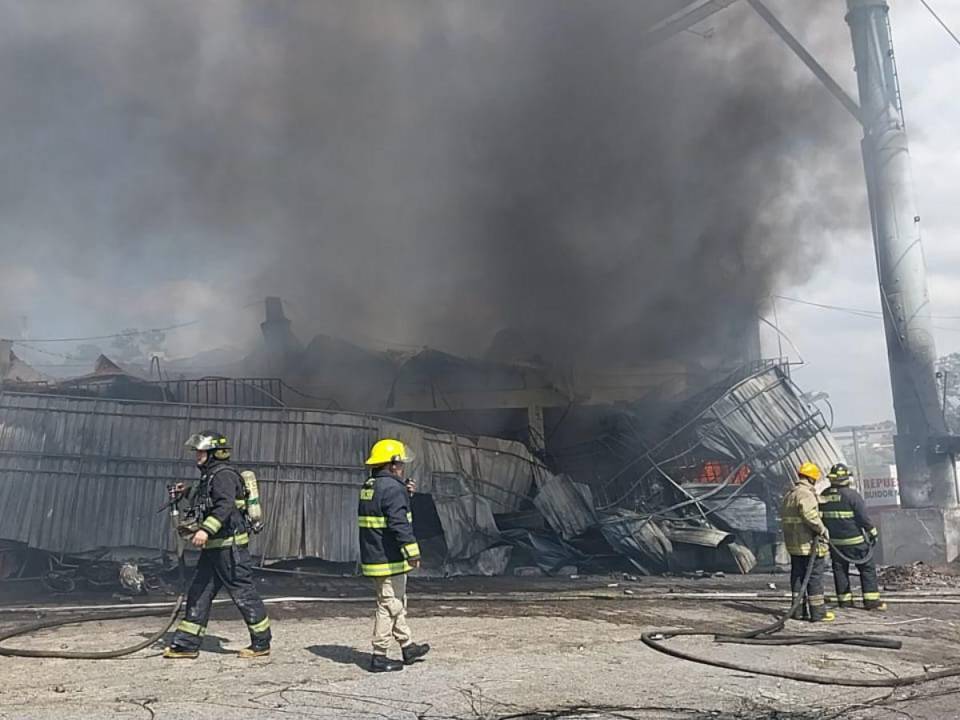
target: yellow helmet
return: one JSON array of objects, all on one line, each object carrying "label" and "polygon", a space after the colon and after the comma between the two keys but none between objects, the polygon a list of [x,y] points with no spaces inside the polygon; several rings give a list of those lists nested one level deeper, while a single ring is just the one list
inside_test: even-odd
[{"label": "yellow helmet", "polygon": [[822,477],[820,468],[816,464],[809,462],[804,462],[798,470],[798,475],[809,479],[817,483]]},{"label": "yellow helmet", "polygon": [[365,463],[368,466],[377,466],[397,462],[407,463],[412,462],[414,456],[401,441],[394,439],[382,439],[375,443],[372,448],[369,456]]}]

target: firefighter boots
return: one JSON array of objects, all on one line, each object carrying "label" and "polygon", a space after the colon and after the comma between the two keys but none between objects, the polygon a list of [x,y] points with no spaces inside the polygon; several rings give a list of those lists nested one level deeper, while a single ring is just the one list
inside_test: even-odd
[{"label": "firefighter boots", "polygon": [[390,659],[385,655],[373,654],[371,659],[370,668],[370,672],[378,673],[383,672],[389,672],[398,671],[403,669],[403,663],[399,661]]},{"label": "firefighter boots", "polygon": [[[806,599],[804,598],[799,602],[790,617],[795,620],[809,620],[809,613]],[[793,594],[791,606],[797,603],[798,595]]]},{"label": "firefighter boots", "polygon": [[269,656],[270,654],[270,644],[253,644],[239,651],[238,656],[245,659]]},{"label": "firefighter boots", "polygon": [[811,606],[811,613],[810,620],[813,622],[833,622],[836,618],[835,613],[829,610],[824,609],[823,606]]},{"label": "firefighter boots", "polygon": [[404,665],[412,665],[418,660],[424,657],[430,650],[430,645],[425,643],[423,644],[412,643],[411,643],[401,648]]},{"label": "firefighter boots", "polygon": [[199,655],[199,650],[192,650],[175,645],[172,645],[164,649],[163,657],[169,659],[196,659]]}]

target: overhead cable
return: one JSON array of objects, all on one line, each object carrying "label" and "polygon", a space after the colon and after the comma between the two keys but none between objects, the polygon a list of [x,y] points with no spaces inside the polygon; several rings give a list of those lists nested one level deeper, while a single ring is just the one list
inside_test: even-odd
[{"label": "overhead cable", "polygon": [[919,0],[922,4],[953,40],[956,44],[960,45],[960,39],[939,15],[929,4],[926,0]]}]

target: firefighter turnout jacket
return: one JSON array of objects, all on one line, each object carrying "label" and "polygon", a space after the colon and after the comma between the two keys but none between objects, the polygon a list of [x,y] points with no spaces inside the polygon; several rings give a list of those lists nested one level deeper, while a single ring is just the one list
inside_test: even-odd
[{"label": "firefighter turnout jacket", "polygon": [[820,495],[820,513],[829,531],[832,543],[837,546],[854,546],[867,542],[867,537],[871,542],[878,536],[878,532],[868,515],[864,498],[852,487],[847,484],[833,484]]},{"label": "firefighter turnout jacket", "polygon": [[369,577],[386,577],[410,572],[413,568],[408,561],[420,557],[420,550],[413,531],[409,495],[403,479],[383,468],[374,472],[373,476],[365,482],[360,492],[358,515],[362,574]]},{"label": "firefighter turnout jacket", "polygon": [[[804,479],[799,479],[784,497],[781,510],[781,520],[785,544],[788,553],[793,556],[810,555],[817,537],[825,533],[825,527],[820,517],[818,498],[813,484]],[[822,543],[818,545],[818,556],[825,557],[827,553],[826,545]]]},{"label": "firefighter turnout jacket", "polygon": [[246,506],[246,490],[240,473],[230,464],[220,461],[214,461],[203,468],[200,481],[193,489],[190,498],[192,512],[199,522],[199,527],[210,535],[203,549],[215,549],[237,545],[248,545],[249,539],[244,513]]}]

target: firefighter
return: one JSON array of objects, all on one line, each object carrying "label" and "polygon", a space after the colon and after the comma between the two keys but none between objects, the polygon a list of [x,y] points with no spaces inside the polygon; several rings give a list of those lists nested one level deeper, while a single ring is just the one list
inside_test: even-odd
[{"label": "firefighter", "polygon": [[164,653],[165,658],[196,658],[205,632],[213,600],[220,590],[225,587],[244,618],[250,634],[251,644],[239,652],[240,657],[251,658],[269,655],[272,635],[266,609],[253,583],[252,564],[248,548],[249,535],[244,515],[246,492],[240,473],[229,463],[231,447],[226,437],[218,432],[209,430],[192,435],[185,445],[196,452],[196,463],[201,475],[200,480],[187,494],[188,512],[197,527],[187,526],[192,531],[190,543],[201,551],[194,578],[188,592],[185,618],[178,626],[171,643]]},{"label": "firefighter", "polygon": [[[795,610],[794,619],[808,619],[814,622],[833,621],[836,616],[825,608],[823,580],[827,550],[826,541],[829,537],[829,531],[820,518],[818,498],[814,487],[821,478],[821,472],[818,466],[806,461],[799,469],[793,486],[784,497],[781,512],[781,521],[786,548],[791,557],[791,587],[794,603],[800,599],[801,603]],[[811,562],[813,566],[804,598],[799,597],[801,588]]]},{"label": "firefighter", "polygon": [[831,561],[839,607],[853,607],[854,603],[849,574],[851,560],[855,563],[859,571],[864,608],[868,610],[886,610],[886,605],[881,601],[876,568],[871,556],[873,547],[878,540],[878,532],[868,516],[864,499],[852,486],[853,476],[846,465],[839,463],[833,466],[828,474],[831,486],[821,493],[820,506],[821,515],[831,537]]},{"label": "firefighter", "polygon": [[[374,444],[365,463],[370,469],[370,477],[361,488],[358,512],[362,574],[373,579],[377,604],[372,643],[371,672],[385,672],[401,670],[424,656],[430,649],[429,644],[414,644],[406,618],[407,599],[406,590],[406,574],[420,565],[420,550],[413,531],[409,497],[415,487],[414,481],[404,481],[404,466],[412,460],[412,455],[401,441],[390,439],[383,439]],[[389,658],[387,654],[393,640],[400,644],[403,663]]]}]

